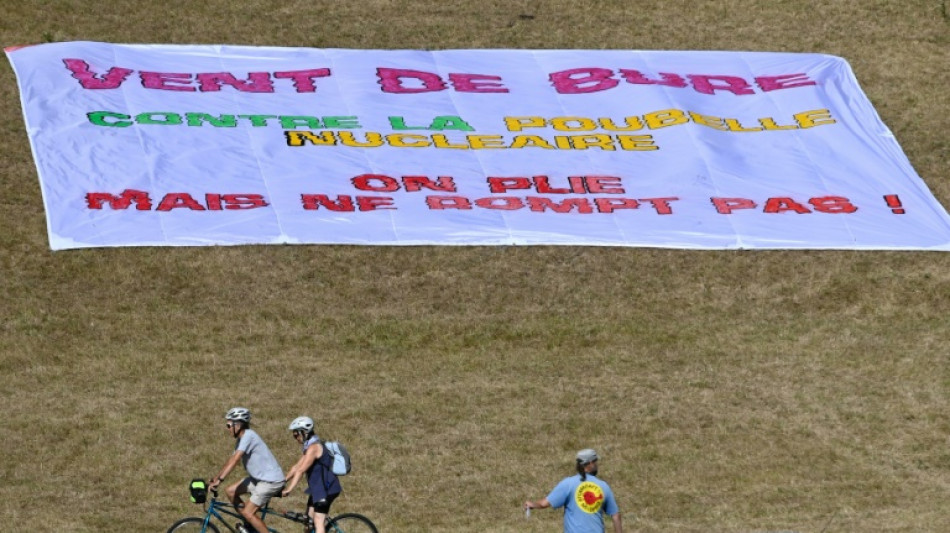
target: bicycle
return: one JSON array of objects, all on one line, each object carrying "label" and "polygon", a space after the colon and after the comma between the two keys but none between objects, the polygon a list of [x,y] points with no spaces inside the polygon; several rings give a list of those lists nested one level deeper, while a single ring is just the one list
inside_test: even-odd
[{"label": "bicycle", "polygon": [[[197,493],[193,487],[192,492],[192,502],[204,504],[205,516],[184,518],[172,524],[166,533],[186,533],[190,532],[211,533],[219,533],[223,530],[232,533],[238,533],[237,525],[245,523],[243,517],[232,504],[218,499],[218,490],[212,490],[212,498],[206,501],[206,494],[202,492]],[[325,523],[327,533],[378,533],[377,528],[370,519],[357,513],[345,513],[332,517],[328,517]],[[272,510],[269,503],[260,509],[260,516],[263,521],[270,516],[276,517],[302,525],[304,533],[312,533],[314,529],[313,520],[305,513]],[[227,517],[238,520],[235,526],[231,526]],[[281,533],[268,525],[268,532],[273,533]],[[254,531],[245,524],[249,531]],[[215,519],[220,526],[215,524]]]}]

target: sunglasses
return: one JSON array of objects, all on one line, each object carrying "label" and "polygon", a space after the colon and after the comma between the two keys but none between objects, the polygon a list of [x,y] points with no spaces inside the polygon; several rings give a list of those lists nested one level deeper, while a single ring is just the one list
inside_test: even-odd
[{"label": "sunglasses", "polygon": [[235,424],[231,422],[227,422],[226,425],[226,427],[230,429],[231,428],[235,426]]}]

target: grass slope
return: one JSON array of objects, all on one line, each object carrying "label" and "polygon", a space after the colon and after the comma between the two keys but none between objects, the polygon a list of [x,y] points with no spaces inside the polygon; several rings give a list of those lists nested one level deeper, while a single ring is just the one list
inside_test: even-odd
[{"label": "grass slope", "polygon": [[[211,476],[232,449],[220,416],[235,403],[253,408],[258,429],[287,467],[298,454],[285,425],[300,413],[315,417],[321,434],[342,439],[354,453],[355,469],[335,510],[364,512],[385,531],[552,531],[561,527],[557,512],[539,511],[526,521],[518,508],[525,497],[540,498],[569,470],[575,449],[591,446],[603,453],[602,474],[615,488],[630,531],[950,531],[948,335],[950,255],[932,253],[786,252],[714,252],[556,247],[464,248],[264,247],[48,251],[41,203],[12,71],[0,69],[0,269],[0,395],[3,399],[0,514],[11,531],[159,531],[196,509],[187,503],[186,483],[193,476]],[[865,90],[921,175],[945,206],[950,202],[948,142],[950,26],[944,1],[832,1],[462,2],[384,1],[110,2],[28,0],[4,3],[0,39],[4,46],[53,40],[245,44],[359,48],[592,48],[764,50],[830,53],[848,58]],[[300,492],[287,505],[302,506]]]}]

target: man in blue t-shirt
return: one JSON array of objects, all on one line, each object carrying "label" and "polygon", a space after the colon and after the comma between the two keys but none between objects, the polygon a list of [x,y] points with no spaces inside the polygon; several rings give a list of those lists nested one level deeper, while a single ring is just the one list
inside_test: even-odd
[{"label": "man in blue t-shirt", "polygon": [[603,533],[605,530],[603,514],[610,516],[613,522],[614,533],[622,533],[622,519],[612,491],[607,483],[597,478],[599,457],[593,449],[585,449],[578,452],[576,459],[577,475],[563,479],[545,498],[538,501],[526,501],[523,506],[526,512],[532,509],[553,507],[557,508],[564,507],[564,533]]}]

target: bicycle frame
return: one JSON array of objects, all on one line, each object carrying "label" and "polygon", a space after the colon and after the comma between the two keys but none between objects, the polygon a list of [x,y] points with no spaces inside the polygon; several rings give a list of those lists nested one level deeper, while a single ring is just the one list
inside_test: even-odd
[{"label": "bicycle frame", "polygon": [[[205,506],[205,517],[203,528],[207,527],[208,523],[215,519],[229,531],[233,533],[236,533],[236,529],[228,522],[226,515],[243,523],[245,519],[232,504],[218,500],[218,496],[217,491],[212,491],[212,496]],[[269,516],[274,516],[303,525],[307,531],[312,531],[313,527],[309,520],[304,516],[297,514],[290,516],[285,513],[281,513],[270,509],[269,505],[260,509],[260,517],[263,521]],[[279,533],[278,531],[268,526],[268,531],[272,533]]]},{"label": "bicycle frame", "polygon": [[238,519],[241,523],[245,522],[244,517],[230,504],[218,501],[217,495],[214,495],[206,507],[206,514],[204,528],[214,518],[229,531],[236,532],[236,530],[225,517],[225,515]]},{"label": "bicycle frame", "polygon": [[[195,526],[200,523],[201,533],[207,533],[209,529],[213,531],[219,530],[234,533],[238,533],[229,520],[237,519],[241,523],[245,522],[244,518],[233,504],[227,501],[218,500],[218,490],[211,490],[211,498],[202,500],[204,516],[192,517],[186,517],[174,523],[168,531],[177,531],[179,527],[184,527],[189,531],[194,531],[188,525]],[[374,533],[379,533],[377,528],[370,519],[358,513],[349,512],[326,518],[327,532],[343,533],[344,529],[351,531],[350,526],[356,527],[356,531],[370,531]],[[314,533],[314,524],[310,517],[303,513],[270,508],[269,503],[259,510],[261,521],[273,516],[304,527],[304,533]],[[269,533],[279,533],[279,531],[265,524]],[[212,523],[217,520],[217,524]]]}]

